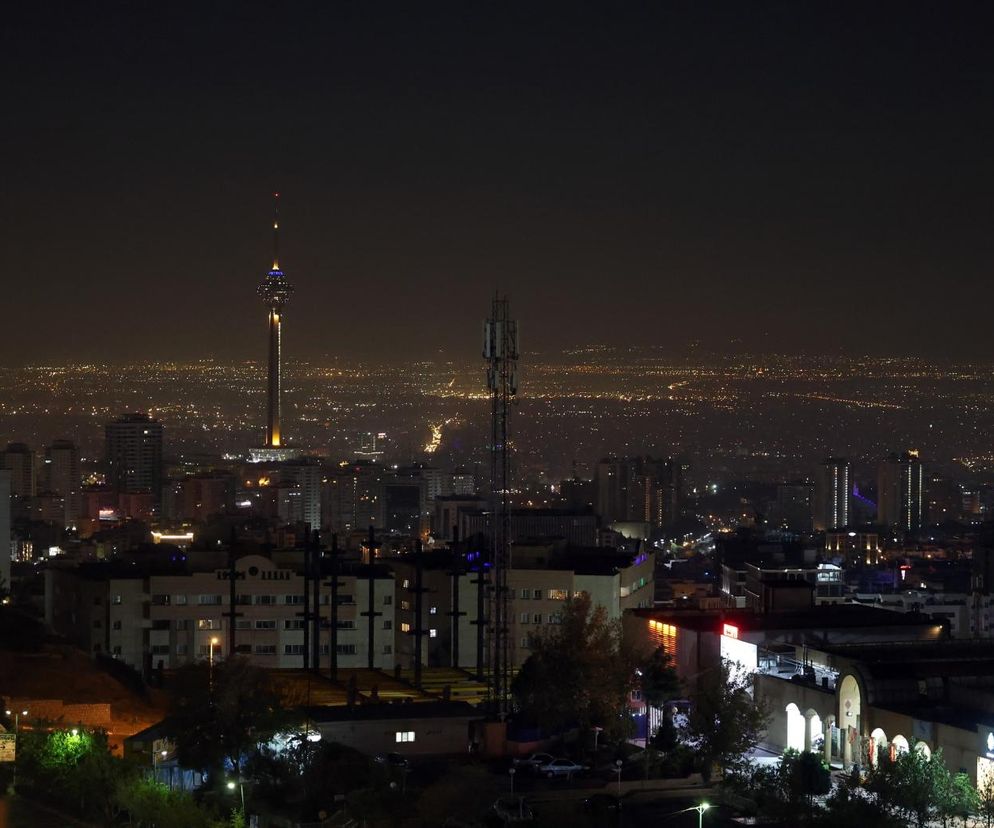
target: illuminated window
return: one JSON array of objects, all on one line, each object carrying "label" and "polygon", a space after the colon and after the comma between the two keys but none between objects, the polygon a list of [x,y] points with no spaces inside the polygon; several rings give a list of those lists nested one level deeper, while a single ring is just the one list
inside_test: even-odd
[{"label": "illuminated window", "polygon": [[411,625],[406,622],[401,622],[400,628],[403,633],[408,633],[411,629]]},{"label": "illuminated window", "polygon": [[415,731],[397,731],[395,734],[395,739],[396,743],[406,743],[415,741]]},{"label": "illuminated window", "polygon": [[429,637],[432,638],[437,638],[437,629],[430,629],[429,632]]},{"label": "illuminated window", "polygon": [[666,653],[674,658],[676,657],[677,635],[677,629],[674,625],[665,623],[655,620],[649,620],[650,637],[657,646],[661,646]]}]

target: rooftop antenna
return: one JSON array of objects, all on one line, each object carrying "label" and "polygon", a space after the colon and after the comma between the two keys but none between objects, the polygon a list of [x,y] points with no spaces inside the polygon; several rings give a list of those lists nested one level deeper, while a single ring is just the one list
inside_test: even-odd
[{"label": "rooftop antenna", "polygon": [[273,270],[279,270],[279,192],[273,192],[274,199],[273,242]]},{"label": "rooftop antenna", "polygon": [[508,714],[512,659],[509,617],[508,571],[511,567],[510,511],[511,479],[509,440],[510,411],[517,392],[518,333],[516,321],[510,318],[508,299],[498,293],[494,296],[490,318],[484,324],[483,356],[487,366],[487,385],[491,402],[490,476],[491,512],[490,539],[492,574],[491,611],[488,630],[490,640],[489,663],[491,671],[490,693],[493,712],[501,722]]}]

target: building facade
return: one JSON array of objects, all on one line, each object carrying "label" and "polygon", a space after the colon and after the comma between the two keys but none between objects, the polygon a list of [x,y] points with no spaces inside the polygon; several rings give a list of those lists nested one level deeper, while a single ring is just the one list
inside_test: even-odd
[{"label": "building facade", "polygon": [[[285,553],[271,558],[258,555],[241,556],[235,563],[236,594],[234,627],[231,623],[230,569],[222,564],[196,571],[163,571],[131,575],[118,566],[50,567],[46,572],[46,622],[90,654],[107,654],[140,671],[161,667],[167,669],[195,661],[235,653],[269,668],[302,668],[304,645],[304,583],[301,553]],[[393,668],[394,581],[389,573],[378,567],[358,567],[339,575],[336,647],[339,667]],[[323,664],[330,664],[331,628],[331,592],[326,571],[319,592],[319,653]]]},{"label": "building facade", "polygon": [[125,415],[105,427],[105,457],[109,483],[117,493],[149,493],[154,504],[160,503],[163,478],[162,450],[163,442],[163,429],[161,423],[143,414],[136,413]]}]

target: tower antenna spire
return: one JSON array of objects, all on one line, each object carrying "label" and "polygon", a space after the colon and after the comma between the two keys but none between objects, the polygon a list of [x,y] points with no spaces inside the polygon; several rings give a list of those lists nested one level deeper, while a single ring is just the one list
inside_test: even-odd
[{"label": "tower antenna spire", "polygon": [[274,247],[273,258],[273,270],[279,270],[279,192],[273,192],[274,201],[273,242]]}]

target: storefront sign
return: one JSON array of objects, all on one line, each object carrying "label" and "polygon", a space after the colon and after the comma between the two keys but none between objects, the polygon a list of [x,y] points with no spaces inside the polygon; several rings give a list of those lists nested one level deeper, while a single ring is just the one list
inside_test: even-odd
[{"label": "storefront sign", "polygon": [[8,733],[0,733],[0,763],[5,762],[11,762],[15,761],[16,755],[16,735]]}]

